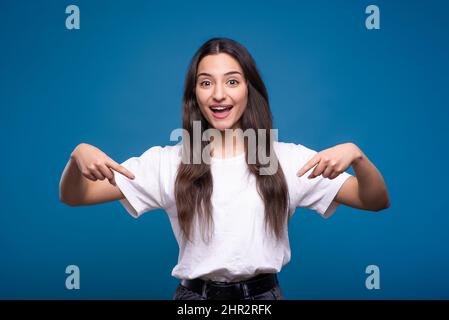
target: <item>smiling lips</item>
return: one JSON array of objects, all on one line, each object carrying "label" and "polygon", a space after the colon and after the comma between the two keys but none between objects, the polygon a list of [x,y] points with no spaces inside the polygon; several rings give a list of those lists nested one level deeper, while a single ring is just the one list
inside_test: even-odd
[{"label": "smiling lips", "polygon": [[217,119],[223,119],[227,117],[230,114],[231,110],[233,107],[232,105],[228,105],[214,104],[215,105],[211,105],[210,108],[214,117]]}]

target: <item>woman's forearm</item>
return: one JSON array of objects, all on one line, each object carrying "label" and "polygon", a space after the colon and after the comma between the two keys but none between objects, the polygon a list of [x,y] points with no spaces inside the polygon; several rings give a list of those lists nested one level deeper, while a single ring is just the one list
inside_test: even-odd
[{"label": "woman's forearm", "polygon": [[75,160],[71,157],[68,162],[62,174],[59,187],[59,196],[61,201],[66,204],[72,206],[81,205],[83,197],[86,194],[88,182],[86,178],[82,175],[77,165]]},{"label": "woman's forearm", "polygon": [[360,155],[353,163],[352,166],[358,181],[358,191],[360,199],[366,206],[380,210],[389,207],[390,203],[387,188],[383,178],[381,174],[362,151]]}]

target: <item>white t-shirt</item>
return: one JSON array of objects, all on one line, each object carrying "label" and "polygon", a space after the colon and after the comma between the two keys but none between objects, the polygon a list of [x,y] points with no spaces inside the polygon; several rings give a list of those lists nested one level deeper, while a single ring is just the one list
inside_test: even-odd
[{"label": "white t-shirt", "polygon": [[[150,210],[161,208],[167,212],[174,234],[179,246],[178,262],[172,271],[172,276],[181,279],[192,279],[197,277],[218,281],[240,281],[261,273],[275,273],[280,271],[282,267],[290,261],[291,253],[287,231],[282,241],[277,241],[264,230],[264,204],[257,192],[255,176],[250,174],[245,161],[244,153],[232,158],[211,158],[211,170],[213,178],[212,211],[214,222],[213,236],[208,245],[203,241],[199,229],[195,227],[192,234],[193,243],[188,242],[181,236],[174,193],[174,186],[178,167],[181,161],[181,144],[162,147],[156,146],[149,149],[139,157],[132,157],[121,164],[135,175],[134,181],[119,174],[115,174],[116,183],[126,198],[120,201],[129,213],[136,218]],[[318,152],[298,144],[274,142],[274,149],[285,176],[289,192],[290,208],[291,215],[299,207],[307,207],[327,218],[336,210],[338,204],[333,199],[342,185],[351,174],[344,172],[334,179],[325,178],[321,175],[312,179],[307,178],[314,168],[299,178],[296,174],[303,165]],[[198,226],[195,218],[193,227]]]}]

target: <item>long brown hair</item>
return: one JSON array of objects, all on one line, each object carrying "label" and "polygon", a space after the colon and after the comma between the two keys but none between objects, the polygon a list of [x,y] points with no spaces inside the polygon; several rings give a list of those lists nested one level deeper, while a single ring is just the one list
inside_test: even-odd
[{"label": "long brown hair", "polygon": [[[248,99],[247,106],[240,120],[240,128],[244,131],[248,129],[265,129],[268,136],[265,147],[278,161],[273,149],[272,124],[272,117],[266,88],[257,69],[255,61],[245,47],[233,40],[226,38],[212,38],[203,44],[198,50],[192,59],[187,73],[184,86],[182,123],[184,131],[188,133],[183,139],[183,148],[189,148],[189,157],[193,156],[193,121],[201,121],[201,134],[210,127],[208,122],[202,114],[197,101],[195,90],[198,65],[205,56],[222,53],[228,54],[238,61],[243,71],[248,87]],[[195,218],[199,218],[203,240],[206,228],[210,231],[213,227],[213,222],[211,198],[213,190],[213,179],[209,165],[203,161],[199,164],[193,164],[191,157],[188,163],[181,162],[179,167],[175,184],[175,196],[179,222],[182,233],[187,239],[191,241],[191,231]],[[281,167],[277,165],[277,171],[269,175],[261,175],[260,170],[263,166],[257,154],[255,165],[248,162],[248,143],[245,139],[246,161],[250,172],[255,175],[256,179],[257,190],[264,203],[265,211],[265,229],[269,228],[275,235],[277,239],[282,238],[284,231],[284,226],[288,218],[288,190],[284,174]],[[208,143],[207,141],[201,141],[201,153]],[[257,136],[257,146],[262,143]]]}]

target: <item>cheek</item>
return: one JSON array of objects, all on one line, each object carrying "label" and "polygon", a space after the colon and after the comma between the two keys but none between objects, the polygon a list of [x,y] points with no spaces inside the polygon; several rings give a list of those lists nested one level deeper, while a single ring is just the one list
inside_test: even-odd
[{"label": "cheek", "polygon": [[205,92],[199,91],[201,90],[196,90],[195,92],[197,100],[198,104],[199,102],[200,107],[202,107],[206,104],[207,100],[207,98],[204,93]]},{"label": "cheek", "polygon": [[246,108],[248,99],[247,92],[246,90],[241,90],[243,91],[239,93],[237,98],[240,105],[241,109],[245,109]]}]

